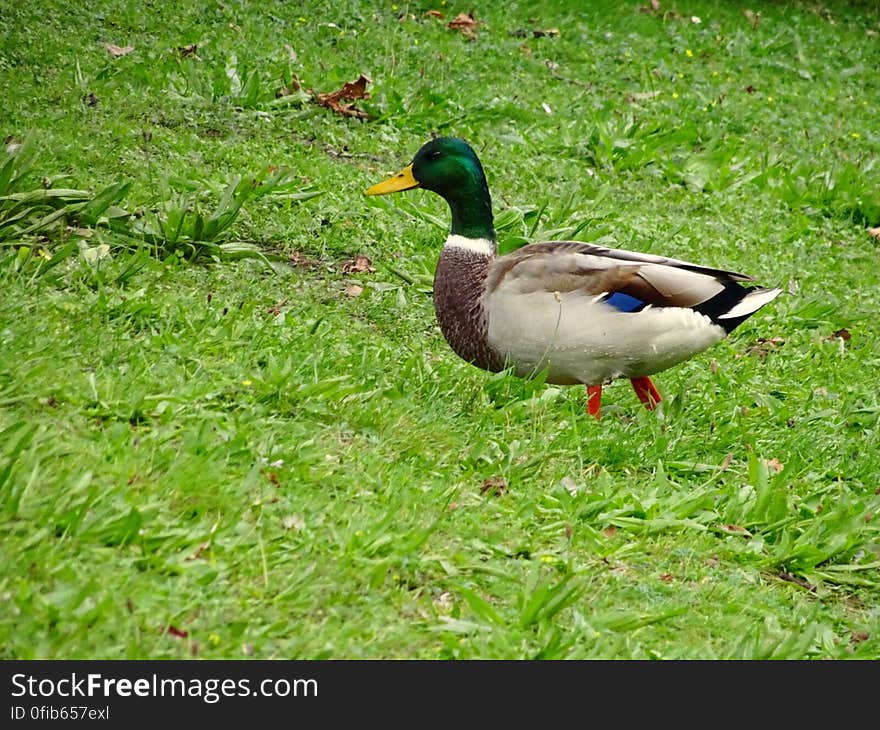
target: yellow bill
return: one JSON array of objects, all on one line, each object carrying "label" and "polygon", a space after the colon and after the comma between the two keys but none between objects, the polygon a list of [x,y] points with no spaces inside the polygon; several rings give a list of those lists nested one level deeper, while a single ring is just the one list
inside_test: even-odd
[{"label": "yellow bill", "polygon": [[365,191],[365,195],[382,195],[414,188],[419,186],[419,182],[414,177],[412,171],[412,163],[394,176],[372,186]]}]

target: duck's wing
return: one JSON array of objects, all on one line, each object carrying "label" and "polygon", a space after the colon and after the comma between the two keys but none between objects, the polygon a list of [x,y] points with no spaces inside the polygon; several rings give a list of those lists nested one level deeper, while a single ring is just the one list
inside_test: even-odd
[{"label": "duck's wing", "polygon": [[487,293],[578,293],[606,303],[623,312],[641,311],[647,307],[678,307],[694,309],[709,317],[728,331],[777,295],[779,290],[742,287],[739,282],[754,281],[749,275],[699,265],[676,259],[576,242],[563,241],[530,244],[494,261],[487,280]]}]

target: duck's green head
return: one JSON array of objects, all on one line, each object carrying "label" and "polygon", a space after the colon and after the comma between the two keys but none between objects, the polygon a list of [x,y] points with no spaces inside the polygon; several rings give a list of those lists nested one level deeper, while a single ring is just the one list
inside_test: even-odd
[{"label": "duck's green head", "polygon": [[452,214],[452,233],[475,238],[495,239],[490,196],[483,168],[474,150],[463,140],[450,137],[435,138],[422,146],[416,154],[411,164],[392,177],[365,190],[365,195],[381,195],[421,187],[439,194],[449,203]]}]

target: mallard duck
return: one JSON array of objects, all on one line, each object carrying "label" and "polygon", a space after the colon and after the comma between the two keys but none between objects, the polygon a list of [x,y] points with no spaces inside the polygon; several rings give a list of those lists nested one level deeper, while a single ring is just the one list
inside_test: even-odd
[{"label": "mallard duck", "polygon": [[436,315],[445,340],[460,357],[480,368],[493,372],[509,368],[522,378],[544,373],[548,384],[587,385],[587,412],[599,419],[603,384],[622,378],[629,379],[640,401],[653,410],[662,398],[649,376],[682,362],[714,345],[780,293],[781,289],[741,285],[754,277],[664,257],[571,241],[534,242],[500,257],[497,252],[491,198],[483,168],[473,148],[460,138],[434,138],[419,149],[411,163],[394,176],[367,189],[365,195],[381,195],[421,187],[443,196],[451,210],[451,229],[440,255],[434,279],[433,297]]}]

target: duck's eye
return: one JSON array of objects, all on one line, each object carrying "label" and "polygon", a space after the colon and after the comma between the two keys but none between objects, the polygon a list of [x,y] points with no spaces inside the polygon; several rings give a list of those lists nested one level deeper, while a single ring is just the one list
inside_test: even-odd
[{"label": "duck's eye", "polygon": [[429,153],[429,159],[433,160],[437,160],[441,157],[441,153],[439,150],[435,150]]}]

